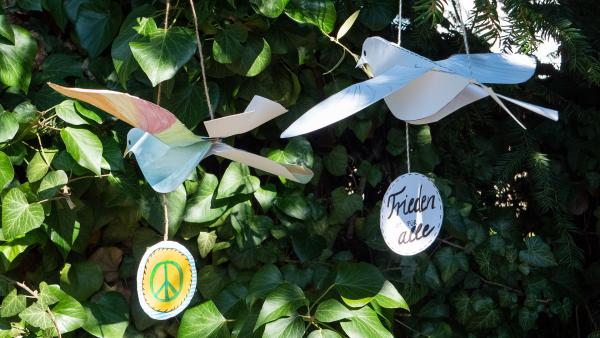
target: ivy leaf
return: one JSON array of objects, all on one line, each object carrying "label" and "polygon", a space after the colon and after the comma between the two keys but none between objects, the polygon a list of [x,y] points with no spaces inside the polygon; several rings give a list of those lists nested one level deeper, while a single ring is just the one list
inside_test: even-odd
[{"label": "ivy leaf", "polygon": [[[176,87],[172,95],[164,100],[164,106],[171,111],[190,129],[195,128],[199,122],[205,119],[209,116],[208,106],[206,102],[206,96],[204,90],[200,85],[186,83],[181,86]],[[217,84],[213,82],[208,82],[208,88],[212,110],[215,112],[219,104],[220,94],[220,90]]]},{"label": "ivy leaf", "polygon": [[42,180],[38,189],[38,193],[37,194],[39,199],[46,199],[54,197],[59,190],[68,183],[68,177],[64,171],[60,170],[49,172]]},{"label": "ivy leaf", "polygon": [[55,112],[58,117],[64,121],[72,125],[85,125],[89,123],[79,115],[75,109],[74,101],[70,100],[65,100],[55,107]]},{"label": "ivy leaf", "polygon": [[549,267],[557,265],[556,261],[549,246],[538,236],[534,236],[526,239],[525,242],[527,249],[519,251],[519,256],[520,260],[532,266],[539,267]]},{"label": "ivy leaf", "polygon": [[162,82],[173,78],[179,69],[190,60],[196,50],[195,39],[191,30],[183,27],[173,27],[166,30],[158,28],[145,36],[135,41],[129,43],[133,56],[149,79],[154,87]]},{"label": "ivy leaf", "polygon": [[61,333],[73,331],[82,327],[86,319],[86,312],[82,305],[72,297],[60,290],[60,288],[56,285],[49,285],[48,288],[54,297],[58,298],[58,303],[53,306],[51,310],[55,318],[58,329]]},{"label": "ivy leaf", "polygon": [[307,338],[343,338],[337,332],[327,329],[318,329],[313,331],[309,334]]},{"label": "ivy leaf", "polygon": [[122,17],[121,9],[119,4],[112,1],[95,1],[91,2],[86,2],[80,5],[75,24],[75,28],[81,45],[92,57],[96,57],[102,53],[110,44],[113,39],[118,32]]},{"label": "ivy leaf", "polygon": [[358,307],[363,306],[371,301],[371,299],[377,295],[384,285],[384,278],[380,271],[372,264],[362,263],[343,263],[339,265],[335,281],[335,286],[343,301],[348,305],[354,307]]},{"label": "ivy leaf", "polygon": [[104,279],[101,269],[96,263],[89,261],[82,261],[84,262],[72,263],[66,263],[60,273],[60,282],[61,288],[76,298],[82,301],[87,299],[102,287]]},{"label": "ivy leaf", "polygon": [[439,250],[435,254],[434,258],[440,271],[442,280],[445,282],[449,281],[459,269],[464,271],[468,271],[468,262],[467,258],[465,254],[461,252],[457,252],[449,247],[444,247]]},{"label": "ivy leaf", "polygon": [[[140,203],[140,214],[155,230],[161,233],[164,231],[164,218],[163,197],[158,195],[155,191],[150,189],[149,186],[145,185]],[[183,219],[185,211],[187,194],[183,185],[179,185],[175,190],[165,194],[169,227],[169,235],[174,236],[179,229]]]},{"label": "ivy leaf", "polygon": [[50,54],[44,61],[40,67],[42,73],[41,81],[55,81],[59,79],[64,79],[68,77],[73,77],[82,78],[82,62],[77,56],[68,54]]},{"label": "ivy leaf", "polygon": [[262,267],[255,273],[250,282],[249,289],[249,294],[256,298],[262,298],[277,287],[283,283],[283,277],[279,269],[275,265],[269,264]]},{"label": "ivy leaf", "polygon": [[280,163],[302,165],[308,168],[312,168],[314,163],[314,157],[312,148],[310,142],[302,137],[297,137],[290,141],[283,150],[274,150],[269,153],[268,158]]},{"label": "ivy leaf", "polygon": [[276,18],[282,14],[289,1],[290,0],[250,0],[250,2],[256,6],[253,6],[259,13],[267,17],[272,18]]},{"label": "ivy leaf", "polygon": [[13,180],[14,176],[14,169],[10,160],[10,159],[4,152],[0,151],[0,192]]},{"label": "ivy leaf", "polygon": [[44,220],[44,211],[42,205],[38,203],[29,204],[24,193],[17,188],[12,188],[2,199],[2,229],[5,240],[9,241],[21,236],[34,229],[39,228]]},{"label": "ivy leaf", "polygon": [[56,153],[56,150],[45,149],[43,154],[37,151],[30,161],[27,167],[26,174],[27,178],[29,182],[37,182],[45,176],[48,171]]},{"label": "ivy leaf", "polygon": [[42,3],[44,9],[51,14],[59,28],[63,31],[68,21],[67,15],[63,6],[63,0],[44,0]]},{"label": "ivy leaf", "polygon": [[348,162],[348,155],[345,147],[341,145],[336,145],[329,154],[325,155],[323,162],[325,167],[332,175],[337,176],[341,176],[346,174],[346,170]]},{"label": "ivy leaf", "polygon": [[101,164],[103,148],[100,139],[90,131],[86,129],[67,127],[60,130],[60,135],[66,147],[67,151],[79,165],[88,169],[98,175],[101,175]]},{"label": "ivy leaf", "polygon": [[374,297],[373,301],[382,307],[391,309],[400,308],[410,311],[409,307],[405,300],[392,283],[386,280],[378,294]]},{"label": "ivy leaf", "polygon": [[203,223],[212,221],[220,217],[228,207],[224,205],[219,207],[213,206],[215,194],[215,191],[218,185],[218,178],[214,175],[205,172],[200,182],[198,191],[188,199],[185,211],[184,218],[185,222]]},{"label": "ivy leaf", "polygon": [[308,305],[308,300],[306,299],[302,290],[298,286],[286,283],[282,284],[270,293],[265,300],[261,308],[254,330],[256,330],[261,326],[284,316],[289,316],[293,314],[295,310],[304,305]]},{"label": "ivy leaf", "polygon": [[20,318],[29,324],[35,327],[42,329],[48,329],[53,327],[52,319],[47,311],[46,312],[47,307],[42,305],[37,301],[30,306],[18,314]]},{"label": "ivy leaf", "polygon": [[198,236],[197,241],[199,252],[202,258],[204,258],[211,252],[214,247],[215,243],[216,243],[217,235],[215,231],[208,232],[204,231],[201,231]]},{"label": "ivy leaf", "polygon": [[98,299],[85,305],[87,317],[82,329],[97,337],[123,337],[129,324],[129,306],[127,302],[120,293],[111,291],[105,293]]},{"label": "ivy leaf", "polygon": [[250,171],[247,165],[237,162],[231,162],[225,171],[217,190],[217,199],[226,198],[238,194],[250,194],[255,192],[260,186],[260,181],[257,177],[250,175]]},{"label": "ivy leaf", "polygon": [[298,338],[302,338],[306,329],[304,321],[301,317],[297,316],[291,316],[286,318],[281,318],[272,322],[268,323],[265,327],[263,337],[283,337]]},{"label": "ivy leaf", "polygon": [[216,34],[212,49],[212,53],[215,60],[216,61],[223,64],[230,64],[239,60],[243,52],[244,48],[242,44],[246,41],[248,34],[244,26],[240,24],[230,24]]},{"label": "ivy leaf", "polygon": [[319,321],[327,323],[338,321],[349,318],[353,315],[352,311],[335,299],[327,299],[318,305],[317,309],[315,313],[315,318]]},{"label": "ivy leaf", "polygon": [[361,210],[363,206],[363,201],[361,197],[357,194],[349,194],[345,191],[344,187],[338,187],[331,193],[331,197],[333,206],[330,216],[329,221],[333,224],[339,224],[343,223],[351,216],[357,211]]},{"label": "ivy leaf", "polygon": [[229,337],[230,335],[226,323],[227,321],[219,311],[211,299],[201,304],[185,311],[177,333],[177,338],[184,338],[201,337],[214,338]]},{"label": "ivy leaf", "polygon": [[37,43],[26,29],[18,26],[11,26],[14,33],[14,44],[6,44],[0,43],[0,82],[9,87],[17,87],[27,94],[31,78],[33,63],[37,50]]},{"label": "ivy leaf", "polygon": [[17,290],[13,289],[9,294],[5,296],[0,307],[0,316],[5,318],[14,316],[22,312],[26,307],[26,296],[17,294]]},{"label": "ivy leaf", "polygon": [[362,3],[360,17],[359,21],[366,26],[372,31],[379,31],[389,26],[393,19],[397,16],[398,10],[397,4],[384,0],[364,0]]},{"label": "ivy leaf", "polygon": [[336,14],[334,1],[328,0],[291,0],[285,10],[285,13],[291,18],[297,22],[311,24],[317,26],[320,30],[326,34],[328,34],[332,32],[334,28],[336,20]]},{"label": "ivy leaf", "polygon": [[[4,12],[0,7],[0,37],[6,39],[9,43],[14,44],[15,42],[15,38],[13,30],[8,18],[4,13]],[[0,39],[0,43],[1,43],[5,42]]]},{"label": "ivy leaf", "polygon": [[340,323],[344,331],[350,338],[369,337],[386,337],[393,338],[392,334],[382,325],[375,311],[368,307],[363,307],[354,311],[353,315],[350,319],[350,321],[345,321]]},{"label": "ivy leaf", "polygon": [[229,64],[227,64],[227,68],[238,74],[248,77],[253,77],[261,73],[271,63],[271,48],[267,41],[263,38],[252,37],[242,46],[244,47],[242,53],[237,62]]},{"label": "ivy leaf", "polygon": [[5,112],[0,112],[0,143],[3,143],[12,140],[18,131],[19,129],[19,123],[17,119],[13,113],[8,112],[4,111]]}]

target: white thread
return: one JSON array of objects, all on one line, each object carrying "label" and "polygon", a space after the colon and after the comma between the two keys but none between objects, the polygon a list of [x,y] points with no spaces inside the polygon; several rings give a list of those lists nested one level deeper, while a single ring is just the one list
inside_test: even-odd
[{"label": "white thread", "polygon": [[406,142],[406,146],[407,166],[407,172],[409,173],[411,172],[410,155],[410,144],[409,137],[410,139],[409,132],[409,126],[408,122],[405,121],[405,130]]},{"label": "white thread", "polygon": [[399,47],[401,44],[401,39],[402,21],[402,0],[399,0],[399,4],[398,21],[398,38],[397,43]]},{"label": "white thread", "polygon": [[[458,12],[458,18],[460,22],[462,28],[463,38],[465,49],[465,51],[467,55],[467,59],[469,70],[469,72],[472,78],[472,68],[470,56],[470,49],[469,47],[466,26],[463,19],[463,9],[460,3],[460,0],[458,0],[457,10]],[[456,6],[456,1],[453,0],[453,2]]]}]

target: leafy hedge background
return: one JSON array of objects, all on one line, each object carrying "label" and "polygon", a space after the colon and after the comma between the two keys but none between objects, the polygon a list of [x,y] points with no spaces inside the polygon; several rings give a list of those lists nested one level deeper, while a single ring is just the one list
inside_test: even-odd
[{"label": "leafy hedge background", "polygon": [[[285,116],[227,142],[282,162],[307,164],[317,175],[306,187],[215,158],[206,159],[185,184],[167,196],[170,238],[186,245],[196,258],[199,280],[196,296],[183,316],[158,323],[142,313],[135,295],[135,270],[146,247],[162,239],[163,216],[160,197],[146,185],[133,159],[122,157],[127,126],[88,105],[68,100],[49,89],[47,81],[88,88],[110,88],[158,101],[201,135],[208,115],[197,56],[192,13],[188,1],[172,1],[165,30],[165,1],[55,0],[2,0],[0,15],[0,178],[2,221],[0,236],[0,336],[57,336],[57,327],[62,336],[147,337],[249,337],[360,337],[419,336],[450,337],[599,336],[600,264],[598,260],[600,125],[598,109],[600,10],[594,0],[476,0],[468,30],[472,51],[488,51],[490,41],[501,38],[505,48],[530,53],[548,36],[560,42],[561,69],[540,63],[537,77],[520,86],[502,86],[499,91],[524,100],[560,109],[561,119],[557,124],[512,108],[530,129],[523,131],[490,100],[479,102],[429,126],[410,126],[413,170],[428,174],[440,189],[445,203],[444,227],[438,240],[427,251],[413,257],[400,257],[388,251],[379,233],[379,205],[388,183],[406,171],[404,127],[381,102],[334,126],[291,140],[279,140],[279,133],[308,108],[351,83],[365,79],[349,52],[359,53],[363,39],[375,35],[396,40],[398,2],[394,0],[198,0],[196,5],[212,103],[219,117],[242,111],[255,93],[278,101],[291,110]],[[464,50],[459,30],[442,13],[446,0],[404,0],[403,17],[403,46],[436,60]],[[357,19],[346,34],[337,33],[344,22],[360,8]],[[496,5],[506,9],[507,25],[499,22]]]}]

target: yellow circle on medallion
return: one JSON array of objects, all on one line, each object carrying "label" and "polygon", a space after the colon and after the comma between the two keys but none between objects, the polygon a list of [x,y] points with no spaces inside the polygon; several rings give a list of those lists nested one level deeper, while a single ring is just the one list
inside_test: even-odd
[{"label": "yellow circle on medallion", "polygon": [[158,248],[151,253],[146,261],[142,278],[142,284],[143,296],[146,303],[151,309],[160,312],[168,312],[173,310],[180,306],[187,297],[191,290],[192,282],[192,267],[186,255],[174,248]]}]

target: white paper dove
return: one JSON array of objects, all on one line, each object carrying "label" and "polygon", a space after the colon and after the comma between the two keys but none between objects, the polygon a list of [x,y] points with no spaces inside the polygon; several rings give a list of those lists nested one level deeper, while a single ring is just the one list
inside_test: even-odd
[{"label": "white paper dove", "polygon": [[523,83],[533,76],[536,65],[535,59],[526,55],[489,53],[475,54],[456,54],[447,59],[435,62],[379,37],[370,37],[365,40],[357,67],[368,67],[373,77],[368,80],[352,85],[331,96],[309,110],[282,133],[281,137],[291,137],[304,134],[327,126],[356,113],[383,98],[394,116],[411,124],[423,124],[437,121],[468,104],[483,98],[490,96],[522,126],[500,99],[505,100],[553,120],[559,120],[557,111],[499,95],[482,83],[507,84]]}]

